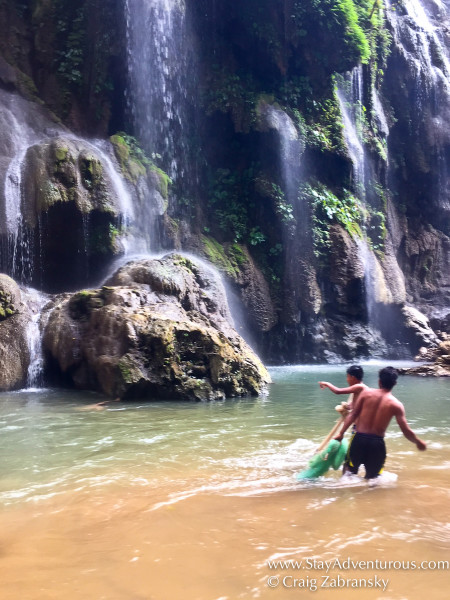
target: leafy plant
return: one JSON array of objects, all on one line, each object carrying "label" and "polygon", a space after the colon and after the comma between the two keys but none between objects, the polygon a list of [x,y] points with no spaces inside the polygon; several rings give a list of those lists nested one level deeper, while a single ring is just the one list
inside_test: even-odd
[{"label": "leafy plant", "polygon": [[338,223],[342,225],[351,236],[362,237],[360,225],[362,218],[362,211],[356,198],[346,190],[343,190],[342,198],[337,196],[322,184],[317,183],[313,186],[309,184],[303,185],[300,189],[299,195],[301,200],[308,203],[311,208],[313,227],[313,237],[314,251],[317,257],[321,257],[325,255],[330,245],[329,228],[332,223]]}]

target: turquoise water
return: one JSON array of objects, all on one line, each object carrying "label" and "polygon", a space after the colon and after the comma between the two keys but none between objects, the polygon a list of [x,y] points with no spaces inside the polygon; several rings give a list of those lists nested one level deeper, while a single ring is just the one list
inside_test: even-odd
[{"label": "turquoise water", "polygon": [[[101,411],[90,407],[103,399],[93,394],[58,390],[26,391],[0,395],[0,448],[2,459],[2,475],[0,479],[0,502],[7,504],[68,492],[73,488],[106,485],[115,482],[137,485],[169,482],[172,490],[174,480],[180,480],[181,494],[203,485],[228,491],[247,490],[252,493],[295,486],[293,475],[304,467],[316,446],[332,427],[338,415],[333,407],[346,398],[318,388],[318,379],[332,380],[337,385],[346,386],[344,367],[302,367],[271,368],[274,383],[264,397],[233,400],[217,403],[143,402],[109,404]],[[446,443],[450,432],[450,380],[403,377],[394,391],[404,403],[409,421],[413,429],[436,448]],[[385,468],[395,471],[397,463],[401,469],[403,452],[415,451],[415,447],[404,439],[394,421],[386,436],[391,455]],[[379,365],[366,365],[366,384],[376,386]],[[417,464],[435,466],[433,453],[417,456]],[[192,479],[191,486],[185,482],[187,472]]]},{"label": "turquoise water", "polygon": [[[450,380],[401,377],[394,393],[404,402],[409,423],[415,432],[429,444],[426,452],[420,454],[392,422],[387,434],[388,457],[385,470],[394,475],[375,490],[359,479],[348,483],[340,481],[340,473],[332,471],[318,481],[301,483],[294,479],[338,418],[333,406],[345,398],[320,389],[317,382],[324,379],[345,387],[345,366],[271,368],[273,383],[265,396],[211,403],[145,402],[95,404],[103,399],[94,394],[55,389],[0,394],[0,448],[2,460],[0,483],[0,528],[4,533],[4,551],[0,557],[4,598],[26,597],[32,600],[58,598],[64,588],[64,598],[206,600],[246,598],[285,598],[301,590],[268,587],[267,560],[346,556],[368,559],[386,557],[391,560],[444,560],[449,558],[450,528],[448,521],[449,484]],[[327,590],[331,598],[380,598],[421,600],[425,592],[430,600],[442,599],[449,571],[411,573],[406,571],[391,573],[388,590]],[[365,365],[367,385],[376,386],[379,363]],[[24,569],[31,575],[24,582]]]}]

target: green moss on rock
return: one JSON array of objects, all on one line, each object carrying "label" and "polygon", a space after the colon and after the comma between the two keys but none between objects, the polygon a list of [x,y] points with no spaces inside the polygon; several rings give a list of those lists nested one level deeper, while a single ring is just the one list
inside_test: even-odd
[{"label": "green moss on rock", "polygon": [[139,146],[136,139],[124,133],[121,132],[110,137],[110,140],[113,145],[115,154],[121,168],[124,177],[134,184],[136,184],[140,177],[151,176],[158,190],[163,198],[167,201],[169,187],[171,180],[167,174],[150,160]]},{"label": "green moss on rock", "polygon": [[10,293],[0,289],[0,321],[2,321],[13,315],[17,313],[18,311],[14,305],[12,296]]},{"label": "green moss on rock", "polygon": [[167,201],[168,195],[169,186],[171,183],[171,179],[163,170],[159,168],[154,165],[150,165],[149,170],[152,173],[156,175],[159,183],[158,187],[158,191],[160,192],[162,197]]},{"label": "green moss on rock", "polygon": [[129,354],[125,354],[119,361],[118,364],[118,368],[121,377],[126,385],[130,385],[138,382],[142,378],[142,374],[139,368]]},{"label": "green moss on rock", "polygon": [[205,254],[214,265],[233,279],[236,280],[240,275],[242,267],[248,262],[248,258],[240,245],[236,243],[230,245],[224,246],[215,239],[209,236],[202,235],[201,240]]},{"label": "green moss on rock", "polygon": [[55,149],[55,157],[58,162],[66,161],[68,159],[69,153],[69,148],[66,146],[61,146],[57,145],[59,146],[55,146],[54,151]]}]

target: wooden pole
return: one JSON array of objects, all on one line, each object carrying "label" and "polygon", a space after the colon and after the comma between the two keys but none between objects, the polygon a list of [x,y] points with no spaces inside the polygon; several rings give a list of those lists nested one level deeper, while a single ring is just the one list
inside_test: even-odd
[{"label": "wooden pole", "polygon": [[[327,447],[332,438],[339,434],[340,430],[341,430],[346,417],[349,411],[348,411],[347,407],[343,405],[348,403],[342,403],[336,406],[335,410],[341,414],[341,416],[335,424],[329,433],[316,450],[315,452],[316,454],[320,452]],[[353,398],[353,393],[349,397],[348,402],[352,402]]]}]

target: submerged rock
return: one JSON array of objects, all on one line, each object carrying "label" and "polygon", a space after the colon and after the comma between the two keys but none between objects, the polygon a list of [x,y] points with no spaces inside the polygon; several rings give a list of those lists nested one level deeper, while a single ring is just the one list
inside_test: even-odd
[{"label": "submerged rock", "polygon": [[85,291],[58,297],[53,304],[44,333],[44,348],[48,355],[50,364],[72,384],[79,388],[96,390],[115,398],[155,397],[159,398],[205,400],[259,393],[264,385],[270,382],[270,377],[259,359],[231,325],[224,289],[215,274],[204,266],[178,254],[171,254],[159,259],[144,259],[131,262],[119,269],[101,289]]},{"label": "submerged rock", "polygon": [[0,373],[0,391],[14,390],[23,387],[26,381],[29,362],[29,354],[26,339],[26,331],[30,318],[30,314],[23,300],[20,288],[11,278],[4,274],[0,274],[0,362],[1,366]]}]

